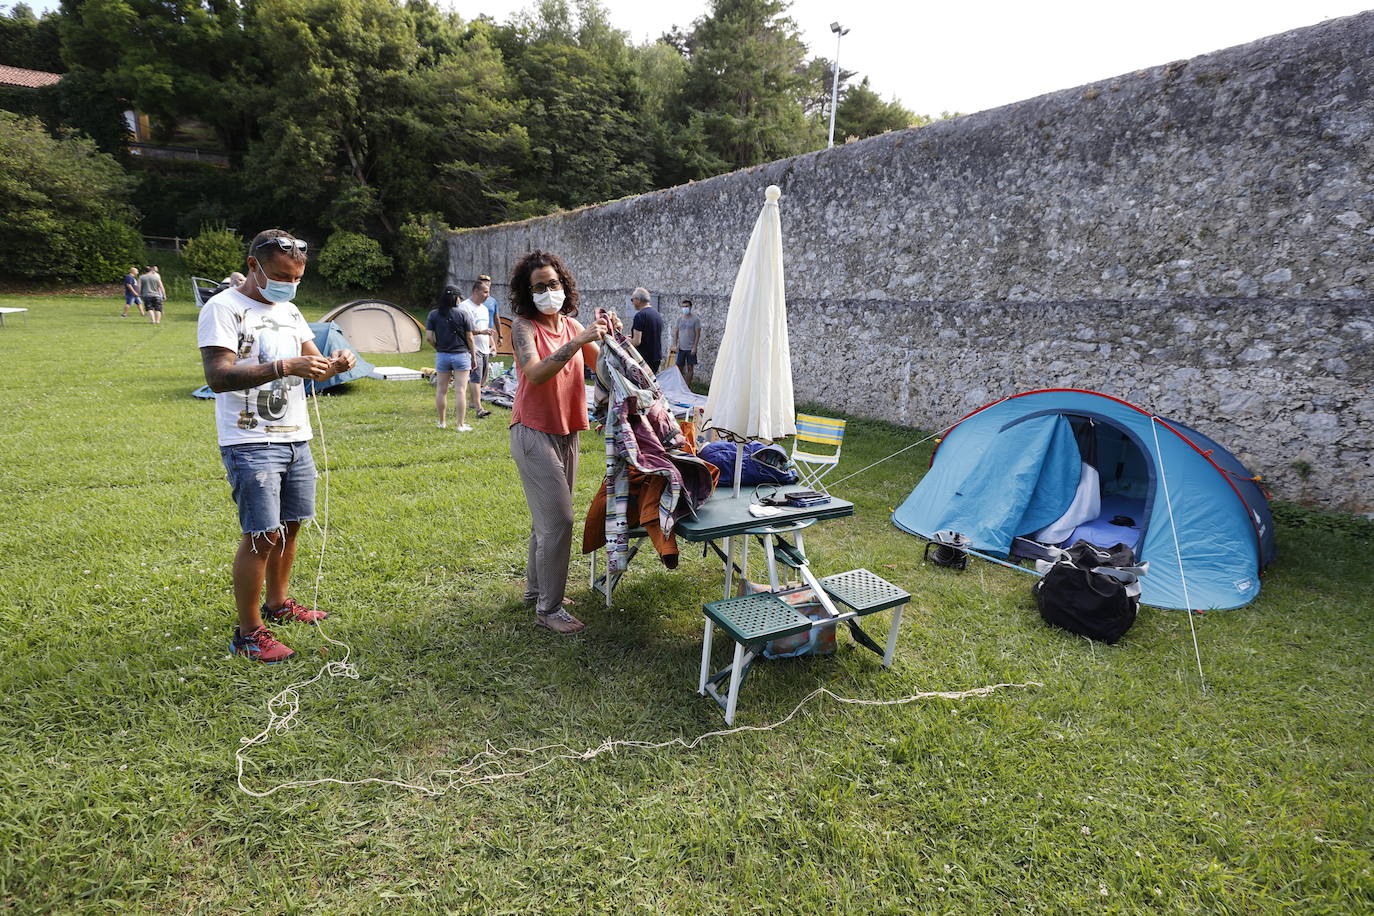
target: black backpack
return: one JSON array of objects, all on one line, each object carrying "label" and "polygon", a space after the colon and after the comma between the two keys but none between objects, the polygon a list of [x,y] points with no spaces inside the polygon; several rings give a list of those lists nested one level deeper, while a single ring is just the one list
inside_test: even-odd
[{"label": "black backpack", "polygon": [[1037,560],[1037,569],[1043,574],[1032,589],[1042,617],[1046,622],[1074,633],[1110,644],[1116,643],[1134,623],[1138,612],[1140,589],[1139,578],[1148,572],[1148,563],[1136,565],[1133,551],[1123,543],[1104,549],[1080,539],[1069,548],[1056,551],[1058,555],[1054,561]]}]

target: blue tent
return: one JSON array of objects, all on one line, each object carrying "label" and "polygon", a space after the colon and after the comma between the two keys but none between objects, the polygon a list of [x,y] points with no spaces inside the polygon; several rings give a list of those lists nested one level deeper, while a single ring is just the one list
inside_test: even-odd
[{"label": "blue tent", "polygon": [[993,556],[1034,555],[1037,544],[1068,544],[1080,538],[1105,546],[1126,542],[1151,569],[1142,580],[1142,603],[1164,608],[1222,609],[1244,606],[1259,594],[1261,573],[1275,556],[1272,515],[1258,480],[1231,453],[1201,433],[1110,396],[1084,390],[1052,389],[1013,395],[979,409],[948,429],[938,445],[929,471],[892,517],[897,527],[927,539],[943,529],[967,534],[975,551]]},{"label": "blue tent", "polygon": [[[313,322],[309,325],[315,336],[314,342],[319,352],[327,356],[335,350],[352,348],[339,325],[333,322]],[[318,383],[306,379],[305,390],[307,395],[326,390],[356,379],[369,377],[375,367],[359,356],[354,368]]]}]

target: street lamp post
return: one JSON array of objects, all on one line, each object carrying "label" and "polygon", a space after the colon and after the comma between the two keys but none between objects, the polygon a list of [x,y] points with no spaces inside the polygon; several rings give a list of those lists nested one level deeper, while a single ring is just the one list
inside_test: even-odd
[{"label": "street lamp post", "polygon": [[834,64],[834,71],[832,87],[832,102],[830,114],[829,137],[828,147],[833,147],[834,143],[836,109],[838,98],[838,83],[840,70],[839,63],[840,39],[849,32],[849,28],[843,28],[839,22],[832,22],[829,29],[837,35],[836,54]]}]

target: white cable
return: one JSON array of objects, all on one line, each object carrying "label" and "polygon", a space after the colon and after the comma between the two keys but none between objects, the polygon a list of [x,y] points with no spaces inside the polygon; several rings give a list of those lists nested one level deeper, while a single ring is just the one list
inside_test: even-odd
[{"label": "white cable", "polygon": [[[372,784],[396,787],[436,796],[484,784],[524,777],[564,760],[586,761],[621,748],[650,751],[676,746],[686,750],[694,749],[708,739],[749,732],[774,730],[791,721],[810,702],[820,696],[826,696],[842,704],[869,706],[899,706],[925,699],[962,699],[985,696],[1003,688],[1043,687],[1041,682],[1001,683],[959,691],[930,691],[891,700],[845,698],[825,688],[818,688],[798,703],[788,715],[773,723],[759,726],[747,725],[707,732],[689,740],[679,737],[657,742],[624,739],[608,740],[597,746],[580,751],[562,743],[530,748],[513,747],[504,751],[495,751],[490,745],[457,768],[435,771],[430,785],[382,777],[347,779],[332,777],[287,781],[261,791],[251,789],[243,783],[243,749],[265,742],[269,732],[287,732],[299,707],[299,698],[294,688],[319,680],[319,673],[314,678],[291,687],[272,700],[286,703],[288,710],[284,716],[269,704],[273,717],[267,728],[253,739],[245,738],[239,754],[239,789],[252,796],[262,798],[284,789],[312,787],[325,784],[348,786]],[[517,755],[531,756],[548,752],[556,752],[541,762],[520,770],[497,770],[485,772],[503,758]]]},{"label": "white cable", "polygon": [[[254,746],[266,743],[271,734],[288,731],[301,705],[299,691],[325,676],[358,679],[360,675],[355,665],[350,662],[351,648],[347,643],[329,637],[321,621],[314,626],[326,641],[342,648],[344,653],[340,659],[325,662],[311,678],[290,684],[267,702],[269,721],[262,731],[252,738],[243,738],[235,755],[238,784],[241,790],[251,795],[257,795],[244,784],[245,751]],[[322,538],[311,607],[316,609],[319,604],[319,592],[326,546],[328,541],[330,484],[328,451],[316,392],[312,395],[321,450],[324,485]]]},{"label": "white cable", "polygon": [[1188,618],[1202,690],[1206,692],[1207,688],[1193,616],[1193,612],[1181,554],[1181,542],[1179,541],[1163,458],[1158,435],[1158,424],[1162,421],[1156,416],[1151,416],[1151,425],[1155,446],[1155,453],[1160,463],[1160,477],[1162,482],[1183,592],[1185,614]]}]

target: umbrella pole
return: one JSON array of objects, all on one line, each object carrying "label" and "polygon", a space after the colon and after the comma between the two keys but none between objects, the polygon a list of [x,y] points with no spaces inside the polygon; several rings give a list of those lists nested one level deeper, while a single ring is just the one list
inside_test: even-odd
[{"label": "umbrella pole", "polygon": [[738,499],[740,495],[741,483],[742,467],[744,455],[744,447],[745,443],[742,441],[737,443],[734,476],[734,487],[733,498]]}]

